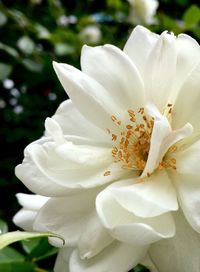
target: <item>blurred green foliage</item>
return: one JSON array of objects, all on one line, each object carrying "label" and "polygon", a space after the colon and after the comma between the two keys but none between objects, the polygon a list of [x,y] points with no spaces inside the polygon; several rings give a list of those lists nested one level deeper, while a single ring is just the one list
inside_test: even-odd
[{"label": "blurred green foliage", "polygon": [[[1,155],[0,172],[0,217],[8,223],[10,231],[16,228],[12,225],[12,217],[19,208],[15,199],[15,192],[27,192],[26,188],[20,183],[14,175],[14,167],[23,160],[23,150],[27,144],[39,138],[43,134],[45,118],[53,114],[61,101],[68,97],[61,87],[52,69],[52,60],[71,64],[79,68],[79,59],[82,45],[86,43],[90,45],[95,45],[107,43],[112,43],[122,48],[134,25],[128,23],[129,5],[126,0],[90,0],[80,1],[42,0],[6,1],[0,1],[0,31],[1,35],[0,50],[0,118],[1,124],[0,135]],[[185,0],[161,0],[157,14],[157,24],[146,27],[160,34],[163,30],[173,31],[176,35],[185,31],[199,41],[200,37],[200,8],[195,1]],[[50,271],[53,266],[53,261],[49,261],[50,256],[55,255],[56,250],[49,246],[46,239],[36,239],[29,242],[25,241],[13,248],[9,247],[0,252],[0,271]],[[84,30],[89,26],[98,30],[93,38]],[[0,220],[0,228],[3,232],[7,230],[7,225]],[[138,266],[134,271],[146,271],[143,266]],[[40,270],[40,262],[44,270]],[[42,262],[47,258],[49,262]]]}]

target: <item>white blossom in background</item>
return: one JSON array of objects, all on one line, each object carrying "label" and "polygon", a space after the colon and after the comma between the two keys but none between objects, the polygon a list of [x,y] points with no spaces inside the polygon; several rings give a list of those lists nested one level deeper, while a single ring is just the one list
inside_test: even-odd
[{"label": "white blossom in background", "polygon": [[[53,117],[45,120],[45,136],[29,145],[25,150],[24,162],[16,167],[16,175],[34,193],[50,198],[39,210],[33,221],[33,229],[39,231],[50,231],[64,237],[66,244],[59,252],[54,272],[103,272],[126,272],[139,263],[145,263],[152,271],[167,272],[171,271],[182,272],[199,272],[200,264],[200,174],[199,166],[200,152],[200,106],[200,45],[188,35],[181,34],[177,37],[164,31],[161,35],[155,34],[138,25],[133,31],[125,46],[123,51],[111,45],[92,47],[84,46],[81,55],[81,71],[69,65],[54,63],[55,72],[71,99],[62,103]],[[56,246],[62,247],[58,240],[50,238],[50,242]]]},{"label": "white blossom in background", "polygon": [[159,5],[159,4],[158,0],[128,0],[130,7],[128,21],[133,24],[145,24],[150,25],[156,23],[156,19],[154,17],[156,14],[157,9]]},{"label": "white blossom in background", "polygon": [[80,37],[85,43],[89,43],[93,44],[98,43],[101,39],[101,35],[102,37],[101,31],[99,27],[95,25],[89,25],[87,26],[81,31],[79,37],[80,35]]}]

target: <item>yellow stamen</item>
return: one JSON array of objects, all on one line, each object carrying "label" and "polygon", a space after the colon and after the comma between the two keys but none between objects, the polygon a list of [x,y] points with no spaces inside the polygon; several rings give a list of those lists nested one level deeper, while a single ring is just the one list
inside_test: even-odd
[{"label": "yellow stamen", "polygon": [[106,171],[105,173],[104,171],[104,176],[108,176],[112,173],[110,171]]}]

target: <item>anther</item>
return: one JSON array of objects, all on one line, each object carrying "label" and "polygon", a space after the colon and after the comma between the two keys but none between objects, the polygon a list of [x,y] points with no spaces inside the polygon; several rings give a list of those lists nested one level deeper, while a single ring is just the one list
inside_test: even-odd
[{"label": "anther", "polygon": [[104,171],[104,176],[108,176],[112,173],[110,171],[106,171],[105,173]]}]

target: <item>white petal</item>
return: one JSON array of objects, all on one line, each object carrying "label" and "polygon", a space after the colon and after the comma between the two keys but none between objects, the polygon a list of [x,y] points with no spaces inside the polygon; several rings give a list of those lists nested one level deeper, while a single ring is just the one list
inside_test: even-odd
[{"label": "white petal", "polygon": [[157,241],[161,239],[168,238],[174,236],[175,232],[175,226],[172,217],[170,213],[166,213],[162,215],[154,217],[146,218],[137,217],[132,213],[123,208],[115,199],[112,193],[110,193],[108,189],[98,195],[96,203],[97,212],[104,226],[108,229],[110,233],[115,239],[119,240],[128,244],[139,245],[145,245],[150,244]]},{"label": "white petal", "polygon": [[19,203],[22,207],[28,210],[37,211],[46,203],[49,198],[43,196],[30,194],[18,193],[17,192],[16,196]]},{"label": "white petal", "polygon": [[148,57],[147,62],[145,69],[144,81],[147,100],[155,104],[162,113],[164,108],[167,104],[169,100],[171,89],[175,75],[176,70],[176,66],[177,56],[175,44],[175,37],[172,33],[171,35],[163,32],[160,37],[151,51]]},{"label": "white petal", "polygon": [[175,80],[173,88],[173,96],[175,91],[176,95],[186,79],[199,62],[200,58],[200,47],[198,43],[192,38],[189,36],[185,34],[179,34],[176,40],[177,56],[177,67]]},{"label": "white petal", "polygon": [[46,118],[45,123],[45,128],[49,135],[51,135],[54,140],[57,144],[64,144],[66,142],[64,137],[63,132],[59,124],[52,118]]},{"label": "white petal", "polygon": [[81,260],[79,256],[77,249],[72,254],[70,260],[70,272],[104,272],[127,272],[139,263],[139,261],[143,258],[146,253],[147,247],[140,247],[132,246],[118,242],[114,242],[99,254],[91,259],[85,260]]},{"label": "white petal", "polygon": [[13,218],[13,220],[14,224],[27,231],[33,231],[33,224],[37,214],[37,213],[38,212],[34,211],[27,210],[23,208],[21,210],[17,212]]},{"label": "white petal", "polygon": [[32,161],[29,156],[26,156],[22,164],[18,165],[15,170],[15,173],[18,178],[32,191],[36,193],[38,193],[42,195],[49,196],[63,195],[66,192],[64,191],[65,187],[60,185],[55,182],[50,182],[50,179],[43,174],[36,166]]},{"label": "white petal", "polygon": [[200,272],[200,236],[194,231],[192,229],[185,220],[181,214],[175,213],[175,220],[177,229],[176,234],[173,238],[162,240],[158,242],[153,244],[149,250],[151,258],[160,272],[190,272],[188,271],[195,272]]},{"label": "white petal", "polygon": [[[142,177],[146,177],[147,173],[152,173],[159,164],[159,163],[162,159],[161,154],[163,150],[162,146],[164,141],[171,131],[171,128],[169,123],[166,117],[162,115],[158,115],[158,113],[156,112],[157,116],[154,115],[155,121],[154,119],[154,124],[152,133],[151,138],[150,148],[146,165],[145,164],[145,169],[143,170]],[[157,111],[155,107],[151,108],[151,110]],[[149,110],[150,110],[150,106],[149,104],[148,109]]]},{"label": "white petal", "polygon": [[143,106],[144,100],[144,94],[143,83],[137,69],[125,53],[116,47],[111,45],[106,45],[104,46],[92,47],[84,46],[82,50],[81,59],[81,64],[83,72],[87,74],[93,78],[101,84],[112,95],[113,99],[119,106],[122,110],[126,111],[131,108],[136,110]]},{"label": "white petal", "polygon": [[70,99],[66,100],[68,101],[65,101],[60,105],[55,114],[52,118],[58,122],[62,129],[64,135],[73,135],[90,138],[100,141],[105,142],[110,142],[110,138],[107,133],[101,130],[88,121],[76,108]]},{"label": "white petal", "polygon": [[148,156],[148,159],[142,174],[141,177],[145,177],[148,173],[153,173],[153,171],[157,168],[159,164],[170,147],[181,140],[191,135],[193,131],[193,129],[192,125],[188,123],[183,126],[182,128],[175,130],[172,131],[168,119],[164,116],[160,114],[155,106],[151,104],[148,104],[146,108],[147,109],[149,114],[154,117],[154,124],[152,133],[151,138],[150,148]]},{"label": "white petal", "polygon": [[149,177],[142,179],[139,178],[134,180],[134,179],[125,180],[123,181],[114,183],[108,187],[109,192],[113,195],[117,202],[128,211],[133,213],[137,216],[142,217],[151,217],[160,215],[169,211],[178,210],[178,205],[176,197],[176,193],[174,188],[166,172],[163,170],[155,173]]},{"label": "white petal", "polygon": [[179,128],[189,121],[192,125],[196,131],[199,131],[200,125],[199,118],[200,120],[200,106],[199,108],[200,94],[199,80],[200,72],[200,61],[199,59],[199,64],[191,73],[187,78],[178,94],[177,99],[172,111],[172,126],[175,128]]},{"label": "white petal", "polygon": [[[124,174],[124,170],[118,167],[112,162],[111,149],[109,148],[91,146],[83,144],[74,144],[70,141],[66,141],[66,144],[58,145],[53,142],[48,138],[44,138],[29,145],[25,150],[25,158],[23,163],[16,168],[16,175],[30,190],[41,195],[52,196],[60,196],[64,195],[72,190],[79,190],[85,188],[95,187],[119,178]],[[108,171],[110,171],[110,175],[106,176],[103,174]]]},{"label": "white petal", "polygon": [[181,206],[186,218],[191,226],[198,232],[200,233],[200,175],[195,175],[189,174],[191,175],[185,174],[173,174],[173,178],[175,182],[176,187],[180,205]]},{"label": "white petal", "polygon": [[115,128],[115,126],[111,119],[112,114],[118,114],[123,116],[121,110],[114,102],[112,95],[107,92],[102,85],[90,77],[79,70],[69,65],[65,64],[60,64],[53,62],[54,68],[59,79],[64,88],[72,100],[74,104],[78,109],[86,118],[88,120],[98,127],[104,130],[108,127],[109,128]]},{"label": "white petal", "polygon": [[148,269],[150,270],[148,271],[155,272],[159,272],[157,268],[156,268],[154,263],[153,263],[151,258],[150,258],[149,254],[147,254],[144,259],[139,263],[143,265]]},{"label": "white petal", "polygon": [[183,174],[188,174],[199,175],[200,171],[199,165],[200,157],[200,140],[197,141],[187,148],[179,152],[176,152],[174,155],[175,160],[176,158],[176,162],[177,172]]},{"label": "white petal", "polygon": [[[93,191],[88,191],[80,194],[72,195],[67,197],[51,198],[39,212],[35,221],[34,225],[34,229],[38,231],[49,231],[60,235],[66,240],[66,245],[71,246],[76,245],[80,237],[90,215],[94,208],[95,199],[97,192]],[[57,239],[51,239],[50,237],[50,241],[57,246],[61,246],[61,242]]]},{"label": "white petal", "polygon": [[138,27],[135,27],[128,40],[124,48],[124,52],[128,55],[135,65],[140,72],[142,76],[144,75],[144,71],[149,53],[157,41],[159,36],[159,35],[156,34],[141,26],[136,26]]},{"label": "white petal", "polygon": [[94,256],[111,243],[114,239],[109,235],[108,231],[104,228],[97,215],[95,210],[91,212],[88,219],[84,229],[79,239],[78,246],[81,259],[90,258]]},{"label": "white petal", "polygon": [[70,272],[69,269],[69,258],[71,254],[72,250],[72,248],[70,248],[66,247],[68,248],[63,248],[59,250],[56,260],[54,268],[54,272]]}]

